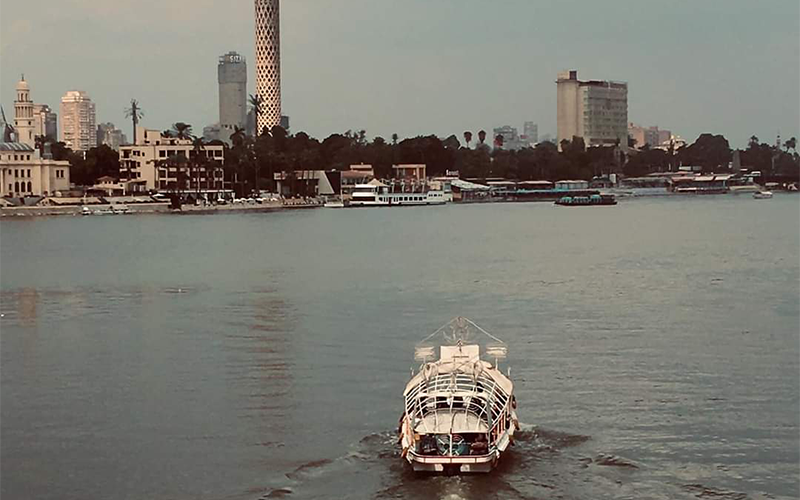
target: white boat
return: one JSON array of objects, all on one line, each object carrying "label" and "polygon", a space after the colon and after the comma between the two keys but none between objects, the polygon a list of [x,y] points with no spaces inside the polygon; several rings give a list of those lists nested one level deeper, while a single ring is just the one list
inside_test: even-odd
[{"label": "white boat", "polygon": [[753,194],[753,198],[758,199],[769,199],[773,197],[773,193],[770,191],[765,190],[761,190],[754,193]]},{"label": "white boat", "polygon": [[445,193],[441,190],[434,190],[430,189],[424,192],[392,192],[388,186],[382,183],[377,182],[369,184],[359,184],[355,185],[349,204],[350,207],[373,207],[442,205],[446,203]]},{"label": "white boat", "polygon": [[340,198],[338,199],[334,198],[329,200],[324,203],[324,207],[327,208],[343,208],[346,206],[345,205],[344,201]]},{"label": "white boat", "polygon": [[[507,345],[466,318],[459,317],[452,320],[416,346],[415,358],[422,363],[418,372],[413,374],[404,391],[405,410],[400,420],[399,441],[402,447],[401,455],[410,463],[414,471],[455,473],[462,472],[490,472],[497,464],[502,453],[512,444],[515,431],[519,429],[513,385],[509,377],[501,372],[497,363],[507,355]],[[437,348],[439,357],[435,359]]]}]

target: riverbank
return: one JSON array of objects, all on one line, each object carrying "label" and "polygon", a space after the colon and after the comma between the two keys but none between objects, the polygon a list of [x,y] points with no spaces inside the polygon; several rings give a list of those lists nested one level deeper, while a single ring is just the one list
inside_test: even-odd
[{"label": "riverbank", "polygon": [[[180,210],[173,210],[168,203],[153,203],[125,205],[125,209],[120,210],[120,205],[103,204],[99,205],[44,206],[0,207],[0,218],[11,217],[71,216],[123,215],[132,214],[156,214],[161,213],[184,214],[208,214],[224,212],[264,212],[282,210],[289,210],[319,208],[323,206],[322,203],[313,201],[307,202],[289,200],[249,204],[241,203],[218,205],[184,205]],[[83,214],[83,206],[88,207],[91,213]]]}]

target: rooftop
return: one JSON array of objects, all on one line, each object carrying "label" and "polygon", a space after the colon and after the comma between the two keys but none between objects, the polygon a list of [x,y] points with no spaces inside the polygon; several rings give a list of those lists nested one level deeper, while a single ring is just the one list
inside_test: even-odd
[{"label": "rooftop", "polygon": [[26,144],[17,142],[0,142],[0,151],[5,151],[28,152],[33,152],[34,148]]}]

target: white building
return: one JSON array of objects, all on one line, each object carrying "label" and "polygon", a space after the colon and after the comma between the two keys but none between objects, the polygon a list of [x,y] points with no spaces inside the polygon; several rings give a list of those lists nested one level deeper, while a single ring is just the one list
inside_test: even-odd
[{"label": "white building", "polygon": [[280,52],[280,0],[255,0],[255,46],[256,68],[256,94],[263,99],[263,109],[259,112],[256,136],[266,127],[271,128],[280,124],[281,116],[281,75]]},{"label": "white building", "polygon": [[4,142],[0,142],[0,192],[7,197],[42,196],[52,196],[68,190],[70,186],[70,164],[66,161],[56,161],[49,158],[42,158],[35,148],[35,139],[36,135],[34,105],[30,98],[30,88],[24,77],[16,86],[15,115],[14,120],[15,126],[14,137],[3,137]]},{"label": "white building", "polygon": [[[222,192],[225,188],[223,165],[224,161],[224,145],[206,145],[198,153],[191,140],[164,137],[160,131],[137,127],[136,132],[136,145],[128,145],[120,147],[120,181],[128,186],[127,192],[172,191],[178,190],[187,192],[214,193]],[[195,160],[199,154],[205,157],[202,163],[198,166]]]},{"label": "white building", "polygon": [[96,126],[96,114],[95,105],[88,96],[86,92],[73,90],[66,93],[61,100],[59,135],[59,140],[63,142],[74,151],[87,151],[97,145]]},{"label": "white building", "polygon": [[558,141],[559,148],[563,140],[571,140],[575,137],[581,137],[587,147],[619,144],[621,148],[627,149],[628,126],[627,103],[628,87],[627,83],[610,81],[579,81],[575,70],[558,73],[557,88],[557,107]]}]

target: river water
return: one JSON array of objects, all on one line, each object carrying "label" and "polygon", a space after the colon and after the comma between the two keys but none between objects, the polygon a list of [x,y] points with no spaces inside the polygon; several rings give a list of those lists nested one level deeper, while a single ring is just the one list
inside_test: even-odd
[{"label": "river water", "polygon": [[[3,499],[263,499],[267,498],[616,499],[785,499],[800,498],[800,197],[785,194],[768,201],[732,196],[638,198],[611,207],[571,208],[537,203],[352,210],[317,209],[271,213],[34,218],[0,221],[0,375],[0,494]],[[523,432],[494,474],[468,477],[414,476],[399,458],[394,434],[416,342],[456,315],[466,315],[508,343]]]}]

